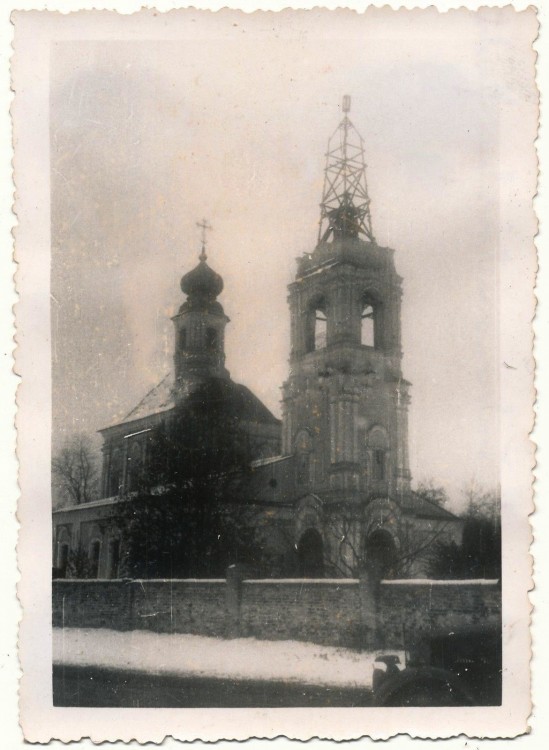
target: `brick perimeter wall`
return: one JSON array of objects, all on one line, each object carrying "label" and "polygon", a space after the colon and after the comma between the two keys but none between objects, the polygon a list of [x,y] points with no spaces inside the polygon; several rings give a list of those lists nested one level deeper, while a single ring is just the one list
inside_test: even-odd
[{"label": "brick perimeter wall", "polygon": [[176,632],[223,637],[227,635],[226,585],[224,580],[216,581],[83,581],[68,580],[53,582],[53,625],[57,627],[103,627],[119,630],[143,629],[158,632]]},{"label": "brick perimeter wall", "polygon": [[58,627],[104,627],[120,630],[143,629],[159,632],[176,632],[220,637],[247,636],[263,639],[291,639],[340,646],[401,648],[408,639],[427,632],[455,631],[466,628],[499,624],[501,608],[500,588],[494,583],[463,582],[458,584],[380,583],[376,599],[372,588],[357,580],[331,581],[243,581],[233,585],[224,581],[95,581],[55,580],[53,584],[53,626]]},{"label": "brick perimeter wall", "polygon": [[475,628],[476,626],[495,625],[499,622],[501,611],[501,590],[496,583],[481,584],[472,582],[455,585],[451,583],[431,586],[427,584],[385,583],[380,586],[378,610],[378,626],[380,638],[380,645],[390,644],[391,648],[403,647],[405,642],[409,642],[410,638],[429,631],[436,633]]},{"label": "brick perimeter wall", "polygon": [[305,581],[283,582],[244,581],[240,614],[241,634],[261,638],[301,640],[331,645],[357,646],[361,623],[358,581],[348,582],[313,582]]}]

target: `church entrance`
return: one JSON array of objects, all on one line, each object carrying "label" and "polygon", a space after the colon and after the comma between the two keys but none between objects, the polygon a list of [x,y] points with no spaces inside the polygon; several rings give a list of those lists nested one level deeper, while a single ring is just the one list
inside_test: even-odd
[{"label": "church entrance", "polygon": [[324,576],[324,562],[323,541],[319,532],[314,529],[308,529],[301,537],[297,546],[298,564],[298,573],[300,577],[307,578],[320,578]]},{"label": "church entrance", "polygon": [[395,576],[397,565],[397,558],[395,542],[391,534],[384,530],[377,530],[367,538],[365,548],[365,555],[367,568],[378,578],[391,578]]}]

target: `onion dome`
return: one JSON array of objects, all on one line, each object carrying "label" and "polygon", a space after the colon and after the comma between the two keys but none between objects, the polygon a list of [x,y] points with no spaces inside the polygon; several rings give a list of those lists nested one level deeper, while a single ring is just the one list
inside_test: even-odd
[{"label": "onion dome", "polygon": [[206,261],[205,254],[201,255],[199,264],[192,270],[183,276],[181,280],[181,288],[183,292],[191,298],[195,297],[204,299],[212,302],[221,292],[224,286],[222,277],[210,268]]}]

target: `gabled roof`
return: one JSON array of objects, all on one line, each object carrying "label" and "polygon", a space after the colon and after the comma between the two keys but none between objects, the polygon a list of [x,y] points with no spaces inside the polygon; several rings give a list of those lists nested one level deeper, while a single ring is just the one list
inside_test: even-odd
[{"label": "gabled roof", "polygon": [[[254,423],[278,425],[281,423],[270,411],[246,386],[235,383],[229,379],[212,377],[196,384],[179,385],[183,392],[179,391],[177,402],[181,403],[190,398],[196,403],[207,403],[221,400],[225,401],[241,420]],[[151,389],[131,411],[119,422],[103,429],[143,419],[172,410],[176,405],[176,401],[173,375],[168,374],[155,387]]]},{"label": "gabled roof", "polygon": [[220,392],[226,397],[232,399],[235,407],[243,420],[251,422],[279,425],[281,421],[273,415],[271,411],[256,397],[250,389],[243,385],[234,383],[230,380],[216,379],[220,387]]},{"label": "gabled roof", "polygon": [[152,388],[130,412],[125,417],[122,422],[137,420],[157,413],[167,411],[173,408],[175,404],[173,396],[173,377],[167,374],[156,386]]},{"label": "gabled roof", "polygon": [[433,502],[412,492],[405,497],[402,503],[403,510],[410,511],[418,517],[444,520],[448,521],[455,520],[460,520],[458,516]]}]

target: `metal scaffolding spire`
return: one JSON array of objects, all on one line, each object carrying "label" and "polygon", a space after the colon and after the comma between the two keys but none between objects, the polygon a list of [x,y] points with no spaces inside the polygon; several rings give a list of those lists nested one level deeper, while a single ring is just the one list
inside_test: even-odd
[{"label": "metal scaffolding spire", "polygon": [[348,116],[351,104],[351,96],[345,95],[342,101],[343,119],[329,140],[327,149],[323,196],[320,204],[321,210],[318,239],[319,243],[327,241],[331,238],[353,237],[357,238],[361,235],[370,242],[375,242],[372,230],[366,179],[366,164],[364,158],[363,139],[351,122]]}]

